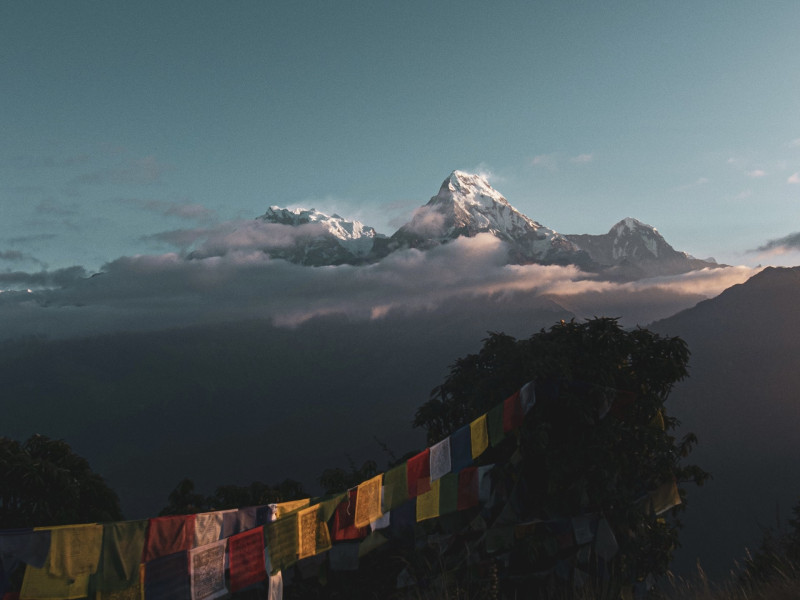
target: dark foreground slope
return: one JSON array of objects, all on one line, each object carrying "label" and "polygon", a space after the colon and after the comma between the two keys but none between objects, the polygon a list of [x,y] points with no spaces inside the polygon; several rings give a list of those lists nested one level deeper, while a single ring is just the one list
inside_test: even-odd
[{"label": "dark foreground slope", "polygon": [[691,460],[712,473],[714,480],[692,494],[682,537],[684,548],[679,552],[676,567],[684,571],[692,569],[698,557],[706,570],[720,574],[732,565],[732,559],[742,557],[744,546],[757,547],[763,527],[775,526],[777,518],[786,520],[800,497],[800,312],[796,309],[800,293],[800,268],[768,268],[743,284],[734,286],[717,297],[650,326],[656,332],[683,337],[691,349],[690,379],[676,387],[667,406],[682,421],[686,430],[695,432],[701,440]]}]

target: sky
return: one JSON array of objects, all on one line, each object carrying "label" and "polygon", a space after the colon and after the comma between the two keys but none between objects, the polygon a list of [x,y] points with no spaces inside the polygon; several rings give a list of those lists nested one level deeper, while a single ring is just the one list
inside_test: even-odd
[{"label": "sky", "polygon": [[[159,286],[175,263],[187,265],[181,248],[168,243],[184,234],[235,229],[274,206],[313,208],[360,221],[390,235],[432,196],[453,169],[482,173],[520,212],[561,233],[603,233],[629,215],[656,227],[675,249],[743,268],[800,264],[800,133],[799,4],[792,2],[603,3],[442,1],[438,2],[158,2],[12,1],[0,3],[0,77],[5,91],[0,106],[0,289],[62,290],[91,275],[146,273],[157,264]],[[207,264],[201,280],[225,281],[247,261],[240,257]],[[170,303],[182,299],[175,277]]]}]

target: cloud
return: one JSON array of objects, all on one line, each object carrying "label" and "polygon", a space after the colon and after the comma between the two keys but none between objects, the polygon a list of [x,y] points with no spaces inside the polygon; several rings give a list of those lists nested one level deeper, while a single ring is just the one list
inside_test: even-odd
[{"label": "cloud", "polygon": [[69,183],[73,185],[95,185],[112,184],[135,185],[148,185],[160,183],[163,174],[166,170],[165,166],[159,163],[154,156],[148,156],[140,159],[131,160],[120,166],[101,169],[75,177]]},{"label": "cloud", "polygon": [[216,213],[212,210],[198,204],[190,203],[182,203],[151,199],[129,198],[121,198],[117,202],[166,216],[195,221],[204,222],[213,221],[216,217]]},{"label": "cloud", "polygon": [[233,253],[263,253],[264,249],[275,249],[288,248],[321,235],[327,231],[322,224],[311,223],[294,226],[279,224],[254,219],[248,220],[226,222],[213,227],[173,230],[147,236],[141,239],[165,243],[182,250],[184,254],[191,252],[190,259],[197,259],[226,256]]},{"label": "cloud", "polygon": [[788,143],[789,147],[797,148],[800,147],[800,138],[795,138]]},{"label": "cloud", "polygon": [[552,153],[550,154],[543,154],[535,156],[531,160],[531,165],[535,167],[539,167],[554,171],[558,168],[558,153]]},{"label": "cloud", "polygon": [[769,255],[780,255],[792,251],[800,250],[800,232],[796,233],[792,233],[781,238],[770,240],[763,245],[754,250],[748,251],[751,253],[761,253]]},{"label": "cloud", "polygon": [[292,327],[323,317],[372,322],[396,314],[410,315],[444,311],[456,318],[463,306],[471,305],[474,314],[514,311],[522,315],[527,308],[547,300],[572,311],[581,318],[599,314],[623,317],[628,324],[644,323],[670,315],[749,277],[754,271],[742,268],[721,268],[632,283],[603,282],[573,266],[506,265],[507,245],[488,234],[458,239],[425,252],[413,249],[397,251],[378,263],[363,266],[305,267],[271,258],[257,247],[267,239],[272,245],[279,238],[291,244],[293,237],[276,238],[286,227],[263,223],[249,223],[226,230],[220,228],[173,231],[174,241],[195,245],[196,251],[123,257],[105,265],[100,273],[88,278],[80,266],[52,272],[2,274],[0,289],[33,289],[32,293],[0,293],[0,332],[7,337],[28,334],[44,334],[57,337],[126,330],[151,330],[216,322],[265,319],[280,327]]},{"label": "cloud", "polygon": [[444,233],[445,221],[445,215],[439,211],[435,207],[423,206],[416,209],[406,227],[406,231],[420,235],[424,237],[436,237]]},{"label": "cloud", "polygon": [[766,176],[767,174],[764,170],[758,169],[754,169],[756,170],[747,171],[746,174],[748,177],[755,178],[762,178]]},{"label": "cloud", "polygon": [[796,172],[790,176],[787,180],[788,185],[789,184],[800,184],[800,172]]},{"label": "cloud", "polygon": [[592,153],[584,153],[570,158],[570,162],[578,164],[585,164],[593,162],[594,158]]}]

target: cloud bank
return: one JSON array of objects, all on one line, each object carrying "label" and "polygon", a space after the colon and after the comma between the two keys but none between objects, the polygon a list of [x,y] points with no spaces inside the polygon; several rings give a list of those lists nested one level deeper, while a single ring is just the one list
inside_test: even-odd
[{"label": "cloud bank", "polygon": [[605,282],[572,266],[506,265],[506,244],[487,233],[454,241],[425,252],[412,249],[395,252],[378,263],[364,266],[306,267],[271,258],[259,248],[294,243],[299,237],[313,233],[302,228],[250,221],[241,224],[160,234],[160,239],[182,247],[180,252],[122,257],[105,265],[101,272],[90,277],[82,267],[32,273],[19,271],[0,273],[0,331],[7,338],[33,334],[54,337],[82,336],[116,331],[147,330],[256,318],[266,319],[279,326],[293,327],[317,317],[336,315],[355,321],[377,320],[393,313],[411,314],[445,309],[457,312],[461,302],[485,302],[488,310],[503,310],[511,305],[523,306],[534,298],[546,298],[582,317],[597,315],[618,316],[627,324],[646,323],[688,307],[750,277],[756,271],[743,267],[702,270],[679,276],[622,283]]}]

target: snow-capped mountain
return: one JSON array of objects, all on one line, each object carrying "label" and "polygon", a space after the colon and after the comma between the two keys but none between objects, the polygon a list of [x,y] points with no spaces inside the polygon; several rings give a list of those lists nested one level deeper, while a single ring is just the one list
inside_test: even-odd
[{"label": "snow-capped mountain", "polygon": [[588,259],[578,246],[559,233],[542,225],[519,212],[481,176],[454,170],[442,184],[437,195],[431,198],[427,204],[416,211],[411,220],[400,228],[386,243],[387,250],[392,251],[399,248],[408,247],[427,249],[462,236],[472,237],[480,233],[490,233],[509,244],[509,261],[513,263],[536,263],[585,264]]},{"label": "snow-capped mountain", "polygon": [[609,279],[626,280],[682,273],[701,268],[719,266],[712,260],[700,260],[672,248],[655,228],[632,218],[622,219],[606,235],[561,234],[520,213],[482,176],[455,170],[445,179],[436,195],[426,204],[415,211],[410,221],[388,237],[357,221],[349,221],[336,214],[329,216],[314,209],[289,209],[272,206],[259,219],[265,222],[292,227],[292,244],[283,243],[264,248],[272,257],[310,266],[349,264],[355,265],[376,262],[395,251],[411,248],[427,250],[462,236],[473,237],[480,233],[490,233],[508,244],[508,263],[513,264],[571,264]]},{"label": "snow-capped mountain", "polygon": [[712,260],[700,260],[684,252],[676,251],[655,228],[633,218],[628,217],[617,223],[605,234],[600,235],[580,234],[567,234],[567,238],[588,253],[606,277],[630,280],[653,276],[677,274],[707,267],[715,267],[720,266]]},{"label": "snow-capped mountain", "polygon": [[294,245],[264,249],[274,258],[281,258],[308,266],[317,266],[343,264],[357,264],[365,262],[372,249],[374,240],[380,236],[372,227],[366,226],[358,221],[349,221],[336,214],[329,216],[315,209],[296,209],[292,210],[271,205],[266,213],[258,218],[265,222],[297,227],[300,233],[297,237]]}]

